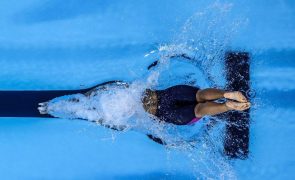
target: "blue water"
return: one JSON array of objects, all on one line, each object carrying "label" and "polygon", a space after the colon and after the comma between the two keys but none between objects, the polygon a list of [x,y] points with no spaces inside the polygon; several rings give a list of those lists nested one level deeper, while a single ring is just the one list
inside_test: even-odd
[{"label": "blue water", "polygon": [[[245,50],[251,52],[251,83],[254,94],[251,115],[250,142],[250,157],[246,160],[225,160],[220,154],[212,155],[211,150],[218,141],[209,147],[199,147],[194,153],[172,148],[167,148],[150,141],[144,134],[137,131],[116,132],[85,121],[61,119],[15,118],[0,118],[0,179],[156,179],[208,179],[294,179],[295,161],[294,155],[295,145],[295,126],[293,118],[295,114],[295,104],[293,100],[295,96],[295,4],[292,0],[268,1],[231,1],[215,3],[214,1],[173,0],[152,1],[113,0],[109,1],[95,0],[84,1],[80,0],[70,0],[66,2],[57,0],[45,1],[37,0],[15,1],[0,1],[0,89],[6,90],[78,89],[91,86],[105,81],[117,79],[129,82],[142,81],[151,74],[146,67],[161,55],[159,47],[185,44],[191,47],[207,47],[198,51],[197,56],[203,60],[206,71],[213,75],[212,83],[200,75],[200,67],[179,61],[171,63],[168,70],[164,68],[159,79],[158,88],[180,83],[188,83],[192,81],[202,87],[207,87],[213,84],[222,87],[224,83],[221,70],[220,55],[227,50]],[[213,46],[212,37],[217,38],[217,45]],[[217,25],[210,27],[212,21],[217,21]],[[217,55],[212,60],[206,55]],[[153,49],[155,52],[146,57]],[[188,49],[181,47],[184,52]]]}]

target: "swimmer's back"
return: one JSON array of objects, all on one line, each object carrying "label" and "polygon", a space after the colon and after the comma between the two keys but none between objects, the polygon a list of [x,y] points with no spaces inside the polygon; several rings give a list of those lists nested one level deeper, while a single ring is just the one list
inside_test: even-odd
[{"label": "swimmer's back", "polygon": [[158,90],[154,91],[149,89],[146,90],[143,100],[144,107],[147,112],[158,117],[162,121],[179,125],[185,125],[190,123],[195,122],[200,119],[195,117],[195,113],[194,111],[196,104],[197,106],[196,94],[199,88],[191,86],[185,85],[178,85],[162,90]]}]

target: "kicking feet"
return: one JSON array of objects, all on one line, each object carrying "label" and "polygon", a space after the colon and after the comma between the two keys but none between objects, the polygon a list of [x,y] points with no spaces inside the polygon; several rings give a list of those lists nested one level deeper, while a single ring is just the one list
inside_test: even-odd
[{"label": "kicking feet", "polygon": [[224,93],[224,97],[228,99],[234,100],[242,103],[246,103],[248,100],[246,98],[241,92],[237,91],[232,91],[234,92],[228,92]]},{"label": "kicking feet", "polygon": [[250,103],[248,102],[238,102],[230,101],[230,100],[225,103],[225,104],[229,110],[237,110],[242,111],[250,108]]}]

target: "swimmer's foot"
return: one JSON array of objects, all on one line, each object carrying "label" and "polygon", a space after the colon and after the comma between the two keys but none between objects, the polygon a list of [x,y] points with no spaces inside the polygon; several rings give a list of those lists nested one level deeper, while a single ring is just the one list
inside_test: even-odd
[{"label": "swimmer's foot", "polygon": [[38,109],[41,115],[42,114],[47,114],[48,113],[47,110],[48,102],[45,102],[37,104],[39,105]]},{"label": "swimmer's foot", "polygon": [[248,101],[246,98],[241,92],[237,91],[232,91],[234,92],[225,92],[224,95],[225,98],[238,101],[239,102],[240,102],[244,103]]},{"label": "swimmer's foot", "polygon": [[241,103],[242,102],[227,101],[225,104],[229,110],[235,110],[242,111],[248,109],[249,109],[251,104],[249,102],[245,102]]}]

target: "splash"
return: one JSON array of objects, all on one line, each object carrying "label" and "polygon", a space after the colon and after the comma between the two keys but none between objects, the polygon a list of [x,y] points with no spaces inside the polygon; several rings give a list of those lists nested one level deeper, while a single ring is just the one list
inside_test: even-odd
[{"label": "splash", "polygon": [[[214,3],[214,4],[204,9],[203,11],[197,12],[188,19],[181,28],[179,34],[175,35],[170,43],[160,45],[157,50],[153,50],[149,55],[153,54],[157,51],[160,59],[161,67],[159,71],[164,71],[165,69],[169,69],[170,62],[173,57],[179,57],[180,55],[184,55],[188,58],[180,58],[180,61],[185,61],[195,66],[195,70],[199,70],[206,79],[208,86],[222,88],[225,84],[225,73],[223,63],[225,54],[230,48],[230,44],[233,37],[240,27],[247,24],[247,19],[242,17],[231,17],[231,10],[234,4],[228,4]],[[161,73],[162,76],[165,73]]]},{"label": "splash", "polygon": [[[225,79],[224,60],[225,53],[230,49],[230,44],[232,39],[239,28],[247,23],[246,19],[242,17],[232,17],[230,13],[233,6],[232,4],[225,4],[215,3],[201,12],[197,12],[186,21],[179,34],[174,37],[171,43],[160,45],[157,50],[154,50],[147,56],[154,55],[156,51],[159,57],[159,65],[150,76],[154,77],[157,72],[157,78],[154,82],[153,86],[162,88],[177,84],[185,84],[203,87],[211,87],[224,88],[226,81]],[[169,147],[185,153],[192,164],[193,170],[196,177],[219,179],[236,179],[235,173],[233,168],[223,154],[223,145],[225,122],[220,119],[213,119],[208,117],[192,127],[181,128],[176,126],[165,127],[165,130],[156,135],[166,140]],[[176,73],[171,76],[167,76],[173,69],[173,60],[178,61],[178,65],[185,67],[183,63],[190,64],[190,67],[182,70],[183,75],[178,78],[174,78]],[[196,81],[189,80],[192,76]],[[173,138],[166,135],[173,134]]]},{"label": "splash", "polygon": [[[181,29],[179,34],[174,37],[170,43],[162,44],[158,48],[145,55],[146,58],[155,57],[159,60],[158,66],[151,71],[144,78],[130,84],[128,87],[123,85],[109,86],[94,90],[87,94],[78,94],[56,98],[48,102],[47,112],[56,117],[75,119],[83,119],[95,122],[113,128],[121,130],[133,130],[152,135],[163,140],[167,148],[180,151],[185,153],[192,164],[193,171],[196,177],[208,178],[235,179],[235,175],[231,166],[222,154],[223,146],[224,122],[221,120],[208,117],[203,118],[200,122],[192,126],[178,126],[157,121],[155,117],[146,113],[143,108],[141,98],[145,89],[149,88],[153,89],[164,88],[172,85],[181,84],[187,84],[202,87],[217,87],[221,88],[225,85],[223,61],[225,53],[230,45],[231,39],[238,28],[244,21],[240,18],[233,18],[229,15],[232,4],[223,4],[215,3],[201,12],[197,12],[186,21]],[[177,62],[182,64],[181,70],[173,70],[174,58]]]},{"label": "splash", "polygon": [[108,85],[96,88],[84,94],[77,94],[59,97],[58,97],[46,103],[47,107],[46,108],[47,113],[57,117],[71,119],[82,119],[94,122],[114,128],[120,130],[126,130],[132,127],[132,123],[128,121],[135,113],[139,111],[143,111],[142,106],[137,106],[140,104],[141,96],[143,88],[135,83],[129,86],[128,87],[125,83],[121,83],[117,83]]}]

